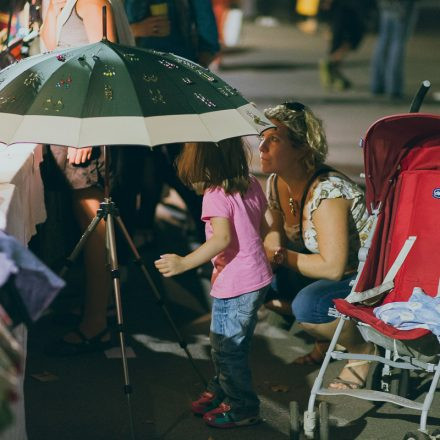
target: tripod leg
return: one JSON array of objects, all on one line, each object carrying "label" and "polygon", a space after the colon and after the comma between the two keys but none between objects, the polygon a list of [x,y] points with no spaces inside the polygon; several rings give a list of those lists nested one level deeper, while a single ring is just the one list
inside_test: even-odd
[{"label": "tripod leg", "polygon": [[129,419],[131,434],[131,439],[135,439],[134,427],[132,414],[130,397],[132,392],[132,387],[130,383],[126,354],[125,335],[124,336],[123,319],[121,297],[120,280],[120,276],[117,257],[115,236],[113,215],[110,212],[106,217],[106,244],[108,252],[108,256],[113,284],[114,295],[117,315],[117,320],[122,361],[124,378],[124,389],[127,399],[129,415]]},{"label": "tripod leg", "polygon": [[63,277],[65,276],[68,270],[74,262],[80,253],[86,242],[91,233],[95,230],[101,220],[105,215],[104,211],[98,211],[97,215],[93,218],[91,222],[83,234],[70,255],[66,258],[65,263],[59,273],[60,276]]},{"label": "tripod leg", "polygon": [[166,317],[178,341],[180,346],[185,352],[194,370],[200,378],[205,387],[207,386],[207,381],[197,367],[191,354],[188,349],[186,342],[181,335],[169,311],[164,302],[161,294],[154,283],[145,265],[127,230],[120,216],[116,215],[115,218],[118,225],[135,258],[135,262],[138,264],[150,287],[156,299],[156,303],[160,306]]}]

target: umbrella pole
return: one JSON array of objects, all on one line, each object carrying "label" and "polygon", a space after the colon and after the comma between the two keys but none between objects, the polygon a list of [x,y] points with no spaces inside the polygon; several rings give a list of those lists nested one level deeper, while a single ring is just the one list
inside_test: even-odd
[{"label": "umbrella pole", "polygon": [[119,335],[119,341],[120,345],[124,379],[124,392],[126,396],[128,405],[128,412],[131,435],[131,439],[135,440],[134,426],[132,413],[131,400],[132,387],[130,383],[129,373],[126,354],[126,349],[122,309],[120,282],[120,274],[117,257],[114,224],[114,218],[113,218],[116,208],[110,198],[105,198],[104,203],[100,206],[105,205],[108,210],[106,218],[106,241],[107,255],[109,262],[113,286],[117,318],[117,324]]}]

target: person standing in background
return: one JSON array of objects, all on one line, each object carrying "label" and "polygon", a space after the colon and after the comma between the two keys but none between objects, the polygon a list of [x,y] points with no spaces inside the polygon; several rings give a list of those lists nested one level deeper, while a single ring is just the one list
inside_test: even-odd
[{"label": "person standing in background", "polygon": [[[86,242],[84,247],[85,279],[84,303],[79,319],[79,324],[60,339],[53,342],[46,348],[46,353],[53,356],[64,356],[104,350],[111,345],[111,334],[107,321],[107,307],[110,301],[111,281],[107,266],[105,239],[105,223],[101,221]],[[118,41],[127,44],[133,41],[123,9],[115,0],[50,0],[44,15],[40,35],[40,42],[42,50],[77,47],[102,40],[102,7],[107,6],[107,38],[111,41]],[[81,230],[85,230],[96,214],[103,199],[103,190],[104,160],[101,147],[76,148],[51,145],[45,157],[44,163],[52,159],[56,166],[57,173],[45,180],[45,186],[53,185],[57,186],[62,198],[72,205],[75,218]],[[48,209],[48,218],[53,214]]]},{"label": "person standing in background", "polygon": [[329,14],[330,26],[332,35],[329,49],[327,57],[319,62],[319,70],[321,83],[324,88],[331,88],[337,90],[345,90],[351,87],[351,81],[342,74],[341,69],[342,63],[350,52],[358,48],[363,38],[365,31],[365,16],[372,1],[366,0],[322,0],[321,9]]},{"label": "person standing in background", "polygon": [[[138,47],[173,53],[199,63],[207,68],[220,49],[216,24],[210,0],[125,0],[125,8]],[[151,150],[137,147],[125,148],[120,163],[118,192],[114,194],[124,220],[131,233],[136,226],[144,236],[142,238],[146,244],[152,244],[154,240],[153,232],[155,209],[161,198],[163,187],[165,183],[176,190],[185,203],[194,221],[196,241],[203,242],[204,226],[200,220],[201,208],[201,197],[190,189],[184,186],[176,174],[174,162],[181,149],[181,144],[172,144]],[[140,207],[137,213],[136,202],[138,193],[140,196]]]},{"label": "person standing in background", "polygon": [[371,78],[370,89],[372,94],[377,95],[385,94],[393,99],[398,99],[403,97],[404,93],[404,68],[405,50],[407,41],[416,18],[416,13],[415,0],[378,0],[379,16],[379,34],[371,64]]}]

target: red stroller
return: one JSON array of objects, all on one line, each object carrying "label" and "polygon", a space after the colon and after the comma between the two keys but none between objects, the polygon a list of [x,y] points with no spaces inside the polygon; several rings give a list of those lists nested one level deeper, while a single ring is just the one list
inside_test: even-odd
[{"label": "red stroller", "polygon": [[[426,429],[428,414],[440,376],[440,348],[438,339],[427,329],[400,330],[378,319],[373,312],[374,306],[396,302],[407,302],[415,288],[420,288],[431,297],[440,296],[440,236],[439,232],[440,214],[440,115],[411,113],[386,117],[379,120],[370,127],[363,142],[366,180],[366,199],[369,212],[374,218],[374,225],[366,245],[359,252],[359,271],[350,295],[344,300],[335,300],[336,309],[333,314],[341,318],[321,368],[312,388],[307,410],[303,421],[306,438],[315,439],[315,429],[319,427],[319,439],[324,440],[329,439],[329,416],[327,402],[322,401],[316,413],[315,409],[316,395],[345,395],[373,401],[389,402],[421,412],[419,431],[402,435],[403,439],[430,439]],[[322,387],[325,372],[331,359],[354,359],[374,361],[383,364],[381,383],[381,391],[365,389],[352,389],[336,390]],[[363,355],[337,352],[335,348],[345,319],[354,319],[365,340],[372,342],[385,350],[385,355]],[[434,373],[430,388],[423,402],[416,402],[405,397],[410,370],[416,370]],[[299,439],[300,420],[297,402],[290,402],[290,439]]]}]

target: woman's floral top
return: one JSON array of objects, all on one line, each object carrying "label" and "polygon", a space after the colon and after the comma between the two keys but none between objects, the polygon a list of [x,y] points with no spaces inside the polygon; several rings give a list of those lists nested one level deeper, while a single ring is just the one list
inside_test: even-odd
[{"label": "woman's floral top", "polygon": [[[315,181],[309,189],[309,193],[303,211],[303,238],[304,244],[308,251],[315,254],[319,253],[317,234],[312,216],[314,211],[318,208],[322,200],[329,199],[343,198],[348,200],[352,200],[349,222],[349,254],[347,266],[347,270],[356,268],[358,260],[357,254],[360,247],[364,245],[371,227],[372,221],[366,209],[364,193],[360,187],[354,182],[342,175],[335,172],[328,172],[317,177]],[[277,174],[273,174],[268,177],[266,191],[266,195],[268,199],[268,206],[270,210],[280,211],[284,216],[279,201],[279,197],[276,184],[277,178]],[[302,243],[299,236],[300,230],[299,225],[288,225],[284,222],[284,231],[289,242],[287,246],[291,249],[301,251]]]}]

